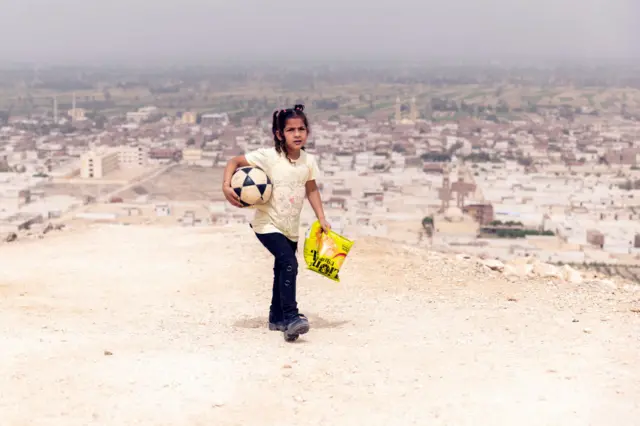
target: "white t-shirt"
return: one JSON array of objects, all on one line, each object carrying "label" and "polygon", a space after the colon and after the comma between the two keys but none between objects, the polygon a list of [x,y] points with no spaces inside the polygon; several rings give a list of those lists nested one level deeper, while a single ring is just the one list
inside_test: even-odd
[{"label": "white t-shirt", "polygon": [[306,195],[306,182],[316,179],[319,172],[315,157],[305,151],[301,151],[299,159],[291,162],[284,153],[279,153],[273,148],[262,148],[245,154],[245,158],[250,165],[258,167],[265,171],[272,181],[273,189],[269,202],[265,204],[255,206],[256,212],[254,219],[251,224],[254,231],[259,234],[263,234],[276,232],[284,234],[289,240],[298,241],[300,215]]}]

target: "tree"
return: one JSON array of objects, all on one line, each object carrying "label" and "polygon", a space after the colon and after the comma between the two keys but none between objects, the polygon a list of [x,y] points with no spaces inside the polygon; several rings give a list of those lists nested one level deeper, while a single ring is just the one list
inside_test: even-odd
[{"label": "tree", "polygon": [[432,238],[433,234],[434,226],[434,222],[432,217],[430,216],[425,216],[422,221],[422,225],[426,233],[429,238]]},{"label": "tree", "polygon": [[529,157],[518,157],[517,161],[519,165],[521,165],[527,167],[532,165],[533,164],[533,160]]},{"label": "tree", "polygon": [[424,153],[426,154],[422,154],[421,158],[423,161],[436,162],[450,162],[451,160],[451,155],[444,153]]},{"label": "tree", "polygon": [[393,145],[392,150],[394,152],[400,153],[404,153],[406,152],[406,148],[401,144],[398,143]]},{"label": "tree", "polygon": [[431,226],[432,227],[434,223],[433,218],[434,217],[428,216],[427,216],[423,218],[422,222],[422,226],[426,229]]}]

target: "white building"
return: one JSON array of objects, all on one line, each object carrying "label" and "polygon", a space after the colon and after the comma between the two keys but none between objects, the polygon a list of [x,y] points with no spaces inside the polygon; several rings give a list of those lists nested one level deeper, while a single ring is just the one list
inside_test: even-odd
[{"label": "white building", "polygon": [[118,169],[140,168],[148,166],[149,157],[147,148],[139,146],[121,146],[114,149],[104,150],[90,150],[82,154],[80,158],[80,177],[87,179],[99,179]]},{"label": "white building", "polygon": [[119,169],[120,160],[119,159],[119,152],[115,150],[100,152],[94,150],[90,150],[81,155],[80,160],[80,173],[81,177],[90,179],[95,178],[99,179],[112,172]]},{"label": "white building", "polygon": [[122,168],[128,168],[145,167],[148,163],[148,149],[144,147],[140,146],[120,146],[118,149],[119,166]]}]

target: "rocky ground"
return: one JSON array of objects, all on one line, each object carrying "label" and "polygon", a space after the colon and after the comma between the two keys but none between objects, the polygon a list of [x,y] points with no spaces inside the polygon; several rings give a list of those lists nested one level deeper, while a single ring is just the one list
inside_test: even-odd
[{"label": "rocky ground", "polygon": [[213,229],[137,227],[101,225],[0,245],[0,418],[3,425],[303,425],[634,425],[640,417],[640,293],[635,285],[524,260],[506,265],[494,261],[434,253],[370,238],[357,241],[342,271],[342,283],[337,284],[301,267],[298,295],[301,309],[311,318],[312,331],[294,344],[284,342],[282,334],[266,330],[272,264],[269,256],[246,227]]}]

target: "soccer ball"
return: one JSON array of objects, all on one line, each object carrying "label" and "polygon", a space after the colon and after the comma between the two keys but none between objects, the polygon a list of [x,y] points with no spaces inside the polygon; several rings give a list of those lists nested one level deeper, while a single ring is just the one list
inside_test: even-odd
[{"label": "soccer ball", "polygon": [[270,179],[262,169],[255,167],[243,167],[236,170],[233,175],[231,181],[231,186],[239,198],[242,205],[246,207],[258,204],[264,204],[268,202],[272,193],[272,183]]}]

